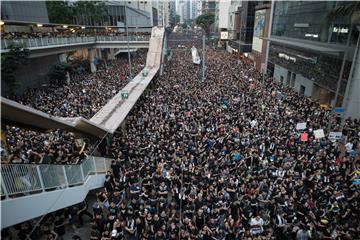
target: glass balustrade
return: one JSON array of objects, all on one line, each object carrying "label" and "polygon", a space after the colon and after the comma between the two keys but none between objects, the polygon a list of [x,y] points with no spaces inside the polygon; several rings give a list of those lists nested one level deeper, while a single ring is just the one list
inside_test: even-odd
[{"label": "glass balustrade", "polygon": [[21,45],[26,48],[35,48],[55,46],[71,45],[78,44],[94,44],[100,42],[127,42],[128,39],[130,42],[139,41],[149,41],[150,37],[149,35],[144,35],[142,36],[129,36],[127,39],[127,36],[107,36],[85,37],[67,37],[69,38],[62,37],[54,38],[50,37],[27,39],[26,38],[20,39],[1,39],[1,49],[8,49],[12,45]]},{"label": "glass balustrade", "polygon": [[78,165],[56,165],[44,164],[40,165],[30,164],[1,164],[1,197],[10,198],[19,197],[42,192],[66,188],[83,184],[90,174],[103,174],[110,169],[112,159],[90,156]]}]

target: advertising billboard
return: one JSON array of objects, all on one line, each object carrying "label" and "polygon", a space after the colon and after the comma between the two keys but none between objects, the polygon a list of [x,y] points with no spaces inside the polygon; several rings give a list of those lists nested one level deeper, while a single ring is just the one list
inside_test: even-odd
[{"label": "advertising billboard", "polygon": [[261,53],[262,49],[262,46],[263,40],[260,38],[264,37],[264,33],[265,15],[265,10],[259,10],[255,12],[254,30],[253,37],[253,44],[252,49],[260,53]]}]

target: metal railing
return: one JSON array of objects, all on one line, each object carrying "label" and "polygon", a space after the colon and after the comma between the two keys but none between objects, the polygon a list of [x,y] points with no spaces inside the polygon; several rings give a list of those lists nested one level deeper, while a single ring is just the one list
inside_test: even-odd
[{"label": "metal railing", "polygon": [[[94,44],[100,41],[102,42],[107,41],[105,42],[118,41],[127,41],[127,36],[97,36],[95,37],[54,37],[32,38],[6,39],[1,39],[1,49],[3,50],[7,49],[12,45],[20,45],[26,48],[36,48],[41,47],[58,46],[78,44]],[[129,36],[129,41],[149,41],[151,35],[136,35],[134,36]]]},{"label": "metal railing", "polygon": [[55,165],[45,164],[41,165],[27,164],[1,164],[1,196],[7,198],[19,197],[40,192],[65,188],[83,184],[89,175],[94,174],[104,173],[110,169],[112,159],[106,159],[108,158],[90,156],[79,165]]}]

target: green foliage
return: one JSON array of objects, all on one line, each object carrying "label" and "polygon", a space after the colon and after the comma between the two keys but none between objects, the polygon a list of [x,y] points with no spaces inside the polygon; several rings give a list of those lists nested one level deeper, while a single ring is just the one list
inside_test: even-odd
[{"label": "green foliage", "polygon": [[187,28],[187,24],[185,23],[184,23],[181,25],[183,29],[186,29]]},{"label": "green foliage", "polygon": [[208,35],[210,34],[210,27],[215,21],[215,15],[212,13],[205,13],[197,17],[196,22],[197,24],[202,26]]},{"label": "green foliage", "polygon": [[62,86],[60,85],[64,85],[67,79],[67,72],[72,71],[72,66],[66,63],[56,63],[51,66],[48,75],[49,79],[52,84]]},{"label": "green foliage", "polygon": [[73,4],[73,8],[74,16],[76,19],[78,24],[87,25],[93,25],[100,24],[107,16],[107,8],[104,1],[78,1]]},{"label": "green foliage", "polygon": [[20,65],[27,64],[30,53],[29,49],[24,49],[22,45],[11,45],[8,52],[2,54],[1,57],[1,74],[2,80],[4,80],[9,88],[10,92],[10,94],[14,94],[15,90],[15,89],[18,85],[18,82],[16,80],[15,72],[18,68]]},{"label": "green foliage", "polygon": [[68,24],[72,23],[73,13],[73,9],[71,5],[70,5],[68,1],[48,1],[50,0],[46,1],[46,5],[48,13],[48,16],[51,23]]},{"label": "green foliage", "polygon": [[176,15],[176,24],[180,23],[180,15]]},{"label": "green foliage", "polygon": [[107,16],[107,8],[104,1],[76,1],[75,3],[71,3],[68,1],[46,1],[46,4],[48,12],[49,19],[51,23],[70,24],[75,23],[83,25],[93,25],[100,24]]}]

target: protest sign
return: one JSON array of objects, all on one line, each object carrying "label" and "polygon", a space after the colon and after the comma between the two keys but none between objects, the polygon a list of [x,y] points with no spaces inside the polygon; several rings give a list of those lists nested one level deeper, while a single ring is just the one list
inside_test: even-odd
[{"label": "protest sign", "polygon": [[308,133],[301,133],[300,140],[303,142],[308,141]]},{"label": "protest sign", "polygon": [[296,128],[296,130],[301,130],[306,129],[307,123],[305,122],[301,122],[303,123],[297,123]]},{"label": "protest sign", "polygon": [[314,130],[314,133],[315,139],[319,139],[325,137],[323,129],[317,129],[319,130]]},{"label": "protest sign", "polygon": [[333,142],[337,141],[335,140],[340,140],[342,136],[342,132],[330,132],[328,138]]}]

